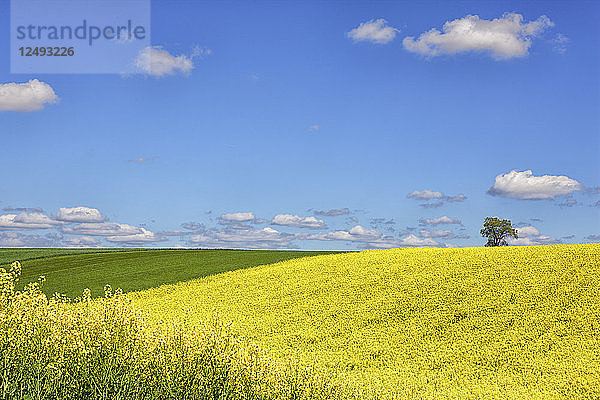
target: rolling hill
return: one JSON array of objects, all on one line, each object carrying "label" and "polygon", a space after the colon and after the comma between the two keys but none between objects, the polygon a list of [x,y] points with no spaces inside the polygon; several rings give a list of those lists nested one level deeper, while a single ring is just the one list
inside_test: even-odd
[{"label": "rolling hill", "polygon": [[147,310],[154,321],[167,322],[184,318],[193,324],[201,325],[217,312],[245,342],[259,345],[279,361],[298,360],[301,364],[322,367],[348,386],[381,393],[386,397],[412,398],[535,399],[599,398],[600,392],[600,244],[496,248],[424,249],[396,249],[298,258],[274,264],[233,271],[129,294],[135,305]]}]

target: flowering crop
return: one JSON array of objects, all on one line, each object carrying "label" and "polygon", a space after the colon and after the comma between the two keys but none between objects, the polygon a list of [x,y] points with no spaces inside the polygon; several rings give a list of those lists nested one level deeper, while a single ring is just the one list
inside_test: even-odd
[{"label": "flowering crop", "polygon": [[435,249],[398,249],[309,257],[227,273],[130,294],[134,304],[148,311],[154,321],[172,321],[184,317],[192,325],[201,326],[217,311],[243,342],[257,344],[277,360],[295,360],[303,366],[313,366],[329,373],[338,383],[365,392],[368,399],[376,393],[385,398],[553,399],[600,399],[600,244],[571,245],[491,248]]},{"label": "flowering crop", "polygon": [[113,292],[107,285],[105,298],[92,300],[88,289],[74,303],[59,295],[48,299],[39,287],[40,282],[28,284],[22,292],[14,289],[22,268],[19,263],[13,263],[9,271],[0,268],[0,400],[35,399],[122,399],[233,399],[326,399],[338,394],[337,390],[326,382],[320,381],[296,368],[269,364],[269,360],[259,351],[247,346],[239,346],[226,327],[215,318],[200,331],[177,321],[157,326],[149,326],[143,311],[132,306],[130,301],[118,290]]}]

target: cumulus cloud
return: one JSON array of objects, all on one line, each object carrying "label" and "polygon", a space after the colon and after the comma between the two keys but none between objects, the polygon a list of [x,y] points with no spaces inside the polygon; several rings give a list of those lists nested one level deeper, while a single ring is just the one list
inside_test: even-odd
[{"label": "cumulus cloud", "polygon": [[421,219],[419,222],[423,225],[430,225],[449,224],[461,224],[461,221],[457,219],[451,218],[447,216],[440,216],[442,217],[435,218]]},{"label": "cumulus cloud", "polygon": [[342,208],[340,209],[320,210],[316,210],[315,209],[314,214],[318,216],[333,216],[348,215],[351,211],[347,208]]},{"label": "cumulus cloud", "polygon": [[60,245],[55,235],[26,235],[19,232],[5,232],[0,234],[0,247],[56,247]]},{"label": "cumulus cloud", "polygon": [[437,191],[426,190],[420,191],[416,190],[411,193],[407,195],[407,198],[418,200],[442,199],[446,196],[442,193]]},{"label": "cumulus cloud", "polygon": [[438,191],[426,190],[420,191],[416,190],[406,196],[407,198],[424,201],[437,200],[429,203],[424,203],[420,204],[421,207],[426,208],[437,208],[443,206],[444,202],[463,202],[468,198],[463,194],[459,194],[454,196],[450,196]]},{"label": "cumulus cloud", "polygon": [[365,228],[358,225],[347,231],[336,231],[332,232],[308,235],[299,235],[299,239],[308,240],[337,241],[354,242],[361,248],[367,249],[382,248],[407,247],[418,247],[441,246],[440,243],[430,238],[420,238],[411,234],[402,239],[398,239],[391,236],[384,236],[380,231]]},{"label": "cumulus cloud", "polygon": [[179,72],[185,74],[189,74],[194,66],[192,60],[185,55],[174,56],[159,46],[150,46],[152,47],[147,47],[140,51],[135,61],[135,66],[142,71],[149,75],[157,77],[162,77],[166,75],[173,75]]},{"label": "cumulus cloud", "polygon": [[534,176],[531,170],[520,172],[513,169],[511,172],[496,176],[494,185],[488,189],[487,193],[494,196],[499,196],[508,198],[523,199],[527,200],[550,199],[554,198],[558,196],[571,194],[572,192],[582,190],[583,186],[578,182],[566,176],[556,176],[550,175]]},{"label": "cumulus cloud", "polygon": [[100,223],[83,223],[72,226],[63,227],[61,232],[68,234],[94,236],[128,236],[143,233],[144,229],[126,224],[113,223],[107,222],[102,222]]},{"label": "cumulus cloud", "polygon": [[540,234],[539,230],[536,227],[532,226],[525,226],[517,229],[517,233],[519,237],[530,237],[539,236]]},{"label": "cumulus cloud", "polygon": [[462,202],[466,200],[468,198],[463,194],[459,194],[455,196],[446,196],[445,199],[448,202]]},{"label": "cumulus cloud", "polygon": [[292,242],[296,236],[292,234],[283,233],[269,227],[258,230],[249,229],[243,230],[226,230],[218,231],[210,230],[202,234],[192,236],[188,243],[190,246],[208,248],[256,248],[263,249],[286,248],[292,247]]},{"label": "cumulus cloud", "polygon": [[368,242],[382,238],[383,234],[376,230],[367,229],[360,225],[356,225],[348,231],[343,230],[311,235],[301,236],[302,239],[311,240],[345,241],[356,242]]},{"label": "cumulus cloud", "polygon": [[2,209],[5,212],[14,213],[19,212],[17,213],[26,212],[42,213],[45,211],[41,208],[36,208],[20,207],[14,208],[16,207],[6,207]]},{"label": "cumulus cloud", "polygon": [[302,217],[294,215],[286,214],[277,214],[271,222],[272,225],[276,225],[294,227],[302,228],[319,229],[326,229],[327,227],[324,221],[311,216],[309,217]]},{"label": "cumulus cloud", "polygon": [[52,104],[58,102],[59,98],[55,93],[51,86],[43,82],[34,79],[24,83],[12,83],[0,84],[0,111],[13,111],[24,112],[35,111],[43,109],[46,104]]},{"label": "cumulus cloud", "polygon": [[516,239],[509,237],[507,241],[509,245],[535,245],[552,244],[556,244],[560,243],[560,240],[550,236],[542,234],[536,227],[532,226],[525,226],[517,228],[518,239]]},{"label": "cumulus cloud", "polygon": [[131,234],[123,235],[125,234],[120,234],[112,236],[107,236],[106,240],[113,243],[118,243],[123,245],[130,246],[143,245],[149,243],[153,243],[167,240],[167,239],[143,228],[138,228],[139,232]]},{"label": "cumulus cloud", "polygon": [[456,54],[466,52],[486,52],[496,59],[507,59],[527,56],[532,40],[554,24],[549,18],[543,15],[533,21],[525,22],[522,15],[515,13],[506,13],[502,17],[489,20],[482,19],[476,15],[468,15],[463,18],[447,21],[443,26],[441,32],[435,28],[423,33],[416,39],[412,37],[406,37],[403,41],[404,48],[409,51],[431,57],[448,54]]},{"label": "cumulus cloud", "polygon": [[220,220],[224,222],[238,223],[247,222],[251,222],[255,220],[256,218],[253,212],[238,212],[236,213],[223,214],[220,216]]},{"label": "cumulus cloud", "polygon": [[441,245],[440,243],[430,238],[420,238],[412,234],[411,234],[400,240],[401,246],[412,247],[437,247]]},{"label": "cumulus cloud", "polygon": [[0,215],[0,230],[10,230],[33,229],[44,229],[53,228],[64,224],[64,222],[53,219],[42,213],[22,213],[18,214],[10,214]]},{"label": "cumulus cloud", "polygon": [[193,231],[203,230],[206,229],[205,225],[201,223],[192,222],[189,222],[181,224],[181,227],[188,230]]},{"label": "cumulus cloud", "polygon": [[75,223],[98,222],[103,222],[105,219],[101,214],[99,210],[94,208],[84,207],[75,207],[71,208],[60,208],[58,213],[55,218],[60,221],[70,222]]},{"label": "cumulus cloud", "polygon": [[385,44],[393,40],[399,30],[388,25],[387,21],[384,19],[374,19],[363,23],[346,34],[347,36],[355,42],[366,41],[378,44]]},{"label": "cumulus cloud", "polygon": [[99,247],[100,245],[99,241],[95,238],[90,236],[81,236],[77,237],[68,238],[64,240],[66,247],[76,247],[80,248],[93,247]]}]

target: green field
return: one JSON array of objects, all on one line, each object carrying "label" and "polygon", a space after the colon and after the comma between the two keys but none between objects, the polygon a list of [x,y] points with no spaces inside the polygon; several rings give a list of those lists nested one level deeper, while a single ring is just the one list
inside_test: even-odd
[{"label": "green field", "polygon": [[21,260],[23,269],[19,287],[28,282],[36,281],[41,274],[47,278],[42,290],[49,295],[58,292],[73,298],[81,295],[84,288],[90,288],[93,297],[102,296],[104,285],[109,284],[114,288],[120,288],[124,291],[140,290],[167,284],[199,278],[231,270],[266,264],[324,253],[322,252],[295,251],[225,250],[121,250],[104,251],[60,249],[0,249],[0,259],[7,261]]},{"label": "green field", "polygon": [[5,266],[9,265],[12,261],[22,261],[37,258],[42,258],[63,255],[69,255],[89,253],[109,252],[120,251],[133,251],[130,249],[118,249],[100,248],[102,249],[90,248],[79,249],[75,248],[71,249],[67,248],[0,248],[0,265]]}]

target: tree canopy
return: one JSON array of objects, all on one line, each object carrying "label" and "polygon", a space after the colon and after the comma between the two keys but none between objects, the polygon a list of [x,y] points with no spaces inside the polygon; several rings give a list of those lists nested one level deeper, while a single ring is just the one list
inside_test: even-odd
[{"label": "tree canopy", "polygon": [[485,246],[491,247],[492,246],[504,246],[508,245],[506,238],[510,236],[516,239],[518,238],[517,230],[513,228],[510,220],[502,219],[495,217],[486,217],[484,221],[483,228],[480,232],[482,236],[486,237],[488,240]]}]

